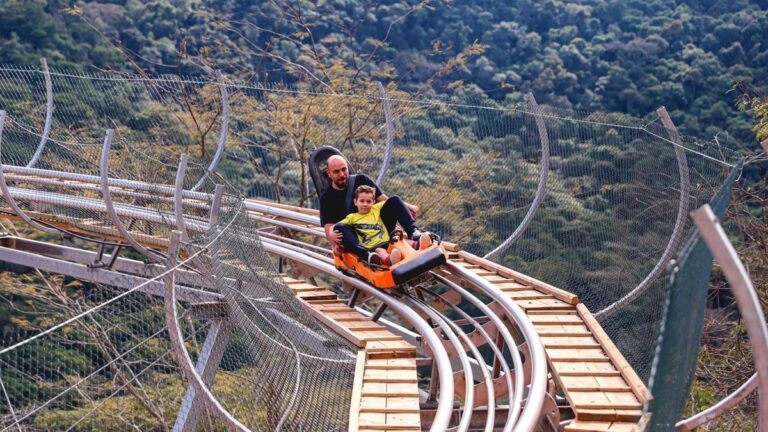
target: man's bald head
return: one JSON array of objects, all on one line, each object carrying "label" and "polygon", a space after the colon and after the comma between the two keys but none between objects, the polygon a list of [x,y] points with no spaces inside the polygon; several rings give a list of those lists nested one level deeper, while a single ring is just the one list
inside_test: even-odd
[{"label": "man's bald head", "polygon": [[346,188],[349,174],[348,169],[348,165],[345,159],[339,155],[333,155],[327,159],[327,176],[331,179],[333,189],[342,190]]}]

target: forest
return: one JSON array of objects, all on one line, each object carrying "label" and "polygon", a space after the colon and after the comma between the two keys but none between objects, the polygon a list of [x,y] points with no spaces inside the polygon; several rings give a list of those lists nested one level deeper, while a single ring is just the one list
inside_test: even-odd
[{"label": "forest", "polygon": [[[764,269],[768,268],[767,164],[760,157],[760,140],[768,139],[768,15],[763,1],[663,1],[659,0],[531,1],[446,0],[442,1],[281,1],[189,0],[127,1],[0,0],[0,64],[37,68],[43,56],[51,68],[81,73],[121,73],[151,77],[170,74],[213,81],[217,70],[235,82],[272,88],[321,89],[330,93],[372,92],[379,81],[395,96],[461,101],[496,107],[519,105],[528,91],[542,104],[572,113],[619,113],[648,120],[659,106],[666,107],[681,133],[704,140],[713,140],[747,161],[728,212],[727,226],[759,286],[768,279]],[[674,164],[672,153],[654,154],[653,148],[595,146],[580,155],[577,138],[588,132],[596,135],[595,142],[618,140],[615,129],[572,130],[560,125],[561,146],[553,149],[559,174],[548,213],[529,228],[531,233],[503,263],[554,280],[585,297],[600,297],[632,264],[646,271],[653,261],[641,261],[664,241],[653,228],[654,217],[673,211],[663,206],[639,219],[633,215],[642,209],[640,201],[622,198],[621,193],[641,195],[643,190],[621,189],[629,181],[624,171],[647,173],[643,180],[664,190],[670,178],[649,178]],[[394,189],[428,196],[430,190],[458,189],[464,202],[449,202],[431,214],[454,214],[451,223],[437,222],[430,227],[461,241],[470,250],[480,250],[504,237],[502,231],[481,233],[466,223],[493,220],[496,227],[511,210],[502,206],[483,213],[470,176],[435,176],[435,164],[475,159],[478,171],[490,177],[489,196],[512,202],[527,202],[537,156],[521,145],[506,146],[502,136],[535,134],[533,126],[512,115],[484,125],[482,112],[410,112],[406,102],[394,110],[401,117],[402,133],[396,141],[407,147],[405,155],[421,153],[424,160],[400,168],[398,172],[419,172],[415,185],[391,184]],[[739,345],[746,340],[722,276],[716,271],[711,290],[712,319],[708,323],[689,411],[696,412],[734,389],[751,374],[749,352]],[[275,98],[270,113],[247,107],[247,118],[238,118],[238,129],[253,141],[265,140],[265,135],[248,127],[269,120],[282,137],[291,135],[304,98],[293,102]],[[308,205],[312,195],[297,179],[304,171],[286,171],[289,187],[270,189],[274,174],[242,167],[242,184],[270,198]],[[44,327],[47,321],[23,306],[0,317],[3,336]],[[6,273],[0,296],[12,303],[45,296],[26,283],[37,276]],[[647,232],[646,243],[632,251],[600,249],[598,242],[617,225],[627,232]],[[61,297],[81,295],[82,284],[66,279],[52,279]],[[342,122],[343,113],[314,113],[322,123]],[[579,271],[564,275],[557,265],[564,261],[579,263]],[[357,136],[344,136],[344,144],[377,137],[366,129]],[[203,136],[198,147],[203,155],[211,150],[214,140]],[[500,168],[509,160],[518,169],[506,178]],[[191,134],[184,144],[194,148],[199,138]],[[60,350],[61,359],[72,355],[72,350]],[[242,154],[243,161],[259,155]],[[318,133],[316,141],[330,138]],[[615,209],[609,218],[600,214]],[[483,165],[493,155],[503,155]]]}]

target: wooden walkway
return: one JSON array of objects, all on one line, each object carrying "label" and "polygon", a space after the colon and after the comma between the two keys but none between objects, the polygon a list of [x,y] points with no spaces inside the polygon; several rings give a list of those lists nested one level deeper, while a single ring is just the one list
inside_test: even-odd
[{"label": "wooden walkway", "polygon": [[350,413],[350,431],[403,431],[414,432],[421,431],[421,425],[416,366],[416,348],[401,337],[392,333],[383,326],[374,322],[339,300],[334,293],[300,280],[284,276],[284,280],[293,293],[313,316],[337,333],[359,348]]}]

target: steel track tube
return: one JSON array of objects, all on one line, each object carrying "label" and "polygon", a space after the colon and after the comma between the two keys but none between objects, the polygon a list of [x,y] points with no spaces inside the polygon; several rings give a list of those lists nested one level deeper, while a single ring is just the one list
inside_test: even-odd
[{"label": "steel track tube", "polygon": [[220,132],[216,152],[208,168],[195,186],[190,191],[196,191],[204,182],[207,175],[214,172],[219,162],[224,151],[225,147],[229,124],[229,110],[230,108],[227,87],[222,74],[221,71],[217,71],[217,75],[220,91],[222,107],[222,119]]},{"label": "steel track tube", "polygon": [[528,93],[524,96],[532,112],[534,113],[536,126],[540,137],[542,155],[539,181],[535,195],[530,207],[523,219],[513,233],[503,242],[497,247],[482,258],[489,259],[496,258],[507,250],[516,240],[520,238],[529,225],[535,215],[546,192],[546,187],[549,170],[550,156],[548,133],[541,112],[541,110],[532,93]]},{"label": "steel track tube", "polygon": [[421,310],[440,326],[443,332],[454,347],[464,370],[464,405],[462,408],[457,431],[466,432],[469,428],[469,423],[472,419],[472,412],[475,402],[475,380],[469,360],[463,346],[459,340],[460,338],[474,354],[477,353],[482,363],[482,359],[477,352],[477,349],[463,332],[451,323],[442,315],[436,312],[422,301],[418,299],[411,298],[407,298],[408,302]]},{"label": "steel track tube", "polygon": [[512,356],[515,373],[515,379],[513,383],[512,379],[512,375],[507,363],[503,360],[503,351],[494,343],[490,344],[492,349],[498,358],[502,359],[500,363],[505,372],[507,386],[512,397],[508,411],[506,424],[504,428],[504,432],[510,432],[514,426],[522,406],[522,396],[524,385],[523,364],[520,354],[516,348],[517,344],[509,330],[500,318],[485,304],[474,296],[467,290],[444,277],[433,274],[436,279],[444,284],[451,289],[457,292],[465,299],[487,316],[494,324],[504,340],[510,348],[509,350]]},{"label": "steel track tube", "polygon": [[517,430],[529,431],[534,429],[538,421],[542,409],[547,388],[547,358],[542,344],[532,324],[520,307],[502,293],[497,287],[478,276],[448,261],[445,266],[450,272],[475,286],[502,306],[506,315],[514,321],[528,345],[531,353],[531,381],[527,399],[516,425]]},{"label": "steel track tube", "polygon": [[[483,337],[486,341],[488,346],[494,351],[494,355],[501,360],[500,362],[506,374],[508,386],[508,394],[513,394],[514,390],[512,382],[509,378],[511,376],[509,368],[506,362],[503,358],[503,354],[495,344],[490,336],[481,325],[472,317],[456,305],[446,300],[442,295],[430,290],[423,289],[430,295],[436,298],[470,323]],[[487,406],[486,432],[492,431],[495,420],[495,392],[493,382],[493,378],[488,372],[487,367],[482,356],[476,357],[478,361],[482,366],[481,367],[486,384],[488,401]],[[476,346],[471,345],[473,352],[478,350]],[[458,324],[454,323],[453,324],[458,327]]]},{"label": "steel track tube", "polygon": [[394,129],[391,106],[385,89],[381,82],[377,82],[377,84],[385,116],[386,146],[380,171],[375,184],[381,185],[385,178],[391,157],[393,148],[393,143]]},{"label": "steel track tube", "polygon": [[678,210],[674,227],[664,251],[654,267],[639,284],[623,297],[593,315],[596,319],[600,319],[609,317],[620,310],[647,290],[658,277],[666,267],[683,238],[685,223],[685,216],[688,211],[690,184],[689,171],[685,150],[680,142],[679,135],[675,126],[665,108],[661,107],[657,111],[658,115],[668,132],[672,141],[678,166],[680,183]]},{"label": "steel track tube", "polygon": [[722,415],[729,410],[736,406],[756,389],[758,388],[758,375],[755,373],[735,391],[721,400],[716,404],[703,411],[677,423],[675,426],[677,431],[682,431],[687,432],[695,429]]},{"label": "steel track tube", "polygon": [[189,237],[185,225],[182,198],[183,185],[188,159],[188,155],[184,154],[181,156],[175,180],[175,190],[173,202],[174,204],[174,212],[176,220],[176,225],[177,229],[181,234],[181,240],[184,242],[189,242]]},{"label": "steel track tube", "polygon": [[436,412],[430,431],[435,432],[442,432],[448,429],[452,413],[454,387],[452,377],[452,370],[449,358],[440,338],[418,314],[394,298],[382,292],[359,279],[344,275],[333,266],[318,261],[277,245],[265,243],[264,248],[266,252],[291,259],[314,268],[353,287],[358,288],[386,304],[396,313],[412,325],[422,335],[433,354],[439,371],[440,391]]}]

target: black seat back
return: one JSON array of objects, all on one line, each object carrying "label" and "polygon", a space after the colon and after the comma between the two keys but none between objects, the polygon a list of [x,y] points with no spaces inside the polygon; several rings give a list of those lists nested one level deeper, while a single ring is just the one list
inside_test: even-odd
[{"label": "black seat back", "polygon": [[[331,156],[336,155],[344,156],[340,151],[333,147],[329,146],[323,146],[314,150],[310,155],[308,161],[308,165],[309,171],[319,198],[330,185],[331,181],[327,174],[327,161]],[[346,158],[348,165],[349,175],[355,174],[355,171]]]}]

